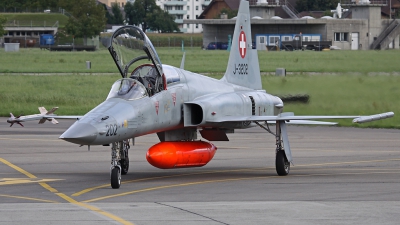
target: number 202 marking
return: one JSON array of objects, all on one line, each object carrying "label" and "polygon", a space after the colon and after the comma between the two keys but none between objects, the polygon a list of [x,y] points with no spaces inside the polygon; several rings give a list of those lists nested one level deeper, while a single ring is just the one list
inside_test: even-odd
[{"label": "number 202 marking", "polygon": [[117,126],[115,123],[114,125],[110,124],[111,125],[106,125],[107,131],[106,136],[113,136],[117,135]]}]

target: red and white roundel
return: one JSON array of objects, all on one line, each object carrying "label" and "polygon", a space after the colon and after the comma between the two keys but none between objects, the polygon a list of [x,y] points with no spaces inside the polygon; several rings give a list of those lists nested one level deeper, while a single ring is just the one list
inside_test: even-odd
[{"label": "red and white roundel", "polygon": [[246,36],[244,32],[245,31],[241,31],[239,38],[239,51],[241,58],[244,58],[246,55]]}]

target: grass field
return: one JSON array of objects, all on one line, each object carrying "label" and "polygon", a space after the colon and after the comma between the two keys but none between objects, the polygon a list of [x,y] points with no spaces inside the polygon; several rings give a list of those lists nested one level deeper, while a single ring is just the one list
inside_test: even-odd
[{"label": "grass field", "polygon": [[[329,75],[323,76],[303,75],[289,76],[283,78],[272,76],[263,76],[263,87],[268,92],[277,95],[298,94],[302,93],[311,95],[309,104],[285,104],[285,111],[303,115],[362,115],[375,114],[383,112],[392,111],[396,114],[400,113],[400,102],[399,98],[400,94],[400,76],[380,76],[358,75]],[[393,118],[361,125],[353,125],[350,120],[341,120],[339,124],[347,126],[376,127],[400,128],[400,119],[398,115]]]},{"label": "grass field", "polygon": [[[309,94],[311,98],[309,104],[285,104],[285,111],[292,111],[299,115],[349,115],[374,114],[387,111],[400,112],[400,86],[400,68],[396,64],[399,60],[399,51],[335,51],[330,52],[259,52],[261,72],[273,72],[278,67],[284,67],[289,72],[297,72],[297,75],[289,75],[285,77],[278,77],[271,75],[262,75],[263,87],[268,92],[276,95],[299,94]],[[37,106],[44,106],[48,108],[59,106],[58,114],[83,114],[87,112],[105,99],[113,82],[121,77],[116,72],[116,68],[107,51],[89,52],[53,52],[41,51],[36,49],[24,50],[17,53],[0,53],[0,72],[13,72],[0,76],[0,116],[9,116],[9,112],[28,114],[38,113]],[[227,51],[207,51],[195,49],[188,49],[186,57],[186,69],[202,73],[207,71],[212,77],[220,78],[226,67],[228,55]],[[161,48],[158,52],[163,63],[179,66],[182,52],[178,49]],[[400,128],[400,118],[396,115],[394,118],[356,126],[374,127]],[[20,72],[33,73],[48,73],[48,76],[35,76],[19,75]],[[113,75],[78,75],[85,72],[101,73],[106,72],[116,73]],[[75,75],[50,75],[55,72],[63,72],[76,73]],[[92,61],[92,70],[86,70],[85,60]],[[340,125],[351,126],[351,120],[344,120]],[[307,72],[313,72],[328,73],[323,75],[313,75]],[[383,71],[387,75],[375,75]]]},{"label": "grass field", "polygon": [[[315,72],[335,73],[356,72],[364,74],[372,72],[384,72],[389,73],[396,72],[400,72],[398,64],[400,60],[400,51],[396,50],[389,51],[339,51],[317,52],[312,51],[280,52],[276,52],[258,51],[261,72],[273,72],[278,68],[284,67],[289,72],[296,72],[300,73]],[[46,50],[34,49],[22,49],[18,52],[5,52],[0,49],[0,73],[19,73],[23,72],[28,73],[85,73],[89,72],[98,73],[104,73],[117,72],[116,67],[107,50],[103,49],[95,52],[50,52]],[[196,72],[203,73],[221,73],[225,71],[229,52],[221,50],[202,50],[198,47],[186,47],[186,58],[185,69]],[[175,66],[179,66],[183,54],[180,48],[156,48],[162,63]],[[86,61],[92,61],[92,69],[87,71],[86,67]]]}]

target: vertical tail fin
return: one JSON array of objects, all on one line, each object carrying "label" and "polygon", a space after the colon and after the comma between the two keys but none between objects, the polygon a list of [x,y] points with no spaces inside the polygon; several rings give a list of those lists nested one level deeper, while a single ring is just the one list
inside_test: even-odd
[{"label": "vertical tail fin", "polygon": [[257,51],[258,50],[252,49],[252,39],[249,6],[249,2],[242,0],[240,4],[236,21],[230,54],[226,72],[222,79],[230,83],[254,89],[262,89],[261,79]]}]

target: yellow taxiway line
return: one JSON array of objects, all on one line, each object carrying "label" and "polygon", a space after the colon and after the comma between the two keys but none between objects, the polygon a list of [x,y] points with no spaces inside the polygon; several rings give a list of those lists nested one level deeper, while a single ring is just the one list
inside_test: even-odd
[{"label": "yellow taxiway line", "polygon": [[63,180],[61,179],[41,179],[35,180],[35,179],[17,178],[2,178],[4,179],[0,179],[0,186],[7,185],[23,184],[30,183],[37,183],[42,184],[40,183],[46,184],[43,182],[49,182]]},{"label": "yellow taxiway line", "polygon": [[60,202],[50,200],[35,198],[21,196],[7,195],[0,194],[0,197],[14,198],[21,199],[36,201],[42,202],[53,203],[58,203]]},{"label": "yellow taxiway line", "polygon": [[258,177],[237,178],[226,179],[216,180],[211,180],[195,182],[192,182],[177,184],[170,185],[160,186],[148,188],[125,192],[118,194],[110,195],[97,198],[89,199],[90,200],[81,201],[86,203],[98,201],[111,198],[119,197],[133,194],[141,192],[152,191],[162,189],[170,188],[187,186],[204,184],[211,183],[223,182],[234,181],[245,180],[252,179],[271,178],[275,178],[278,176],[260,176]]},{"label": "yellow taxiway line", "polygon": [[[115,221],[125,225],[132,225],[134,224],[121,218],[108,212],[102,210],[98,208],[85,203],[79,202],[66,195],[65,194],[60,192],[46,183],[44,182],[39,182],[40,185],[47,190],[53,193],[54,193],[61,198],[70,203],[87,209],[100,214],[109,218]],[[1,162],[10,167],[14,169],[32,179],[38,178],[36,176],[17,166],[2,158],[0,158],[0,162]],[[30,198],[18,196],[4,195],[0,195],[0,196],[5,197],[10,197],[24,199],[40,201],[46,201],[54,203],[58,203],[57,202],[45,200]],[[12,179],[15,180],[19,180],[17,179]]]},{"label": "yellow taxiway line", "polygon": [[0,158],[0,162],[1,162],[14,169],[30,178],[37,178],[37,177],[21,168],[13,164],[2,158]]},{"label": "yellow taxiway line", "polygon": [[66,195],[62,193],[56,193],[56,195],[57,195],[70,203],[76,205],[90,210],[96,212],[109,218],[122,224],[127,225],[132,225],[134,224],[121,218],[115,215],[108,212],[102,210],[94,206],[80,202],[77,201]]},{"label": "yellow taxiway line", "polygon": [[[145,178],[137,179],[133,180],[123,181],[122,184],[132,183],[142,181],[146,181],[150,180],[161,179],[177,177],[190,176],[194,175],[213,174],[217,173],[236,172],[250,171],[263,170],[268,169],[268,167],[262,167],[258,168],[249,168],[245,169],[227,170],[218,170],[201,172],[171,175],[162,176]],[[92,191],[110,186],[110,184],[103,184],[105,185],[101,185],[85,189],[75,193],[71,195],[75,197],[82,195]]]},{"label": "yellow taxiway line", "polygon": [[[142,192],[153,191],[163,189],[188,186],[195,185],[200,185],[210,183],[226,182],[237,181],[241,181],[255,179],[269,179],[271,178],[282,179],[285,177],[279,176],[272,175],[274,176],[257,176],[251,177],[235,178],[215,180],[209,180],[196,182],[192,182],[170,185],[160,186],[142,189],[111,195],[90,199],[81,202],[87,203],[99,201],[107,199],[125,196]],[[400,171],[385,171],[373,172],[367,171],[369,172],[353,172],[329,174],[328,173],[312,174],[291,175],[291,177],[302,177],[321,176],[325,176],[348,175],[358,175],[381,174],[399,174]]]}]

